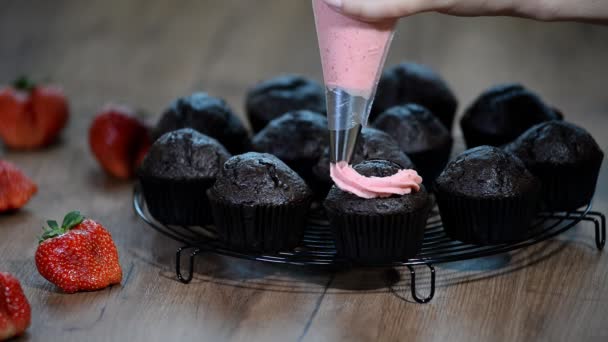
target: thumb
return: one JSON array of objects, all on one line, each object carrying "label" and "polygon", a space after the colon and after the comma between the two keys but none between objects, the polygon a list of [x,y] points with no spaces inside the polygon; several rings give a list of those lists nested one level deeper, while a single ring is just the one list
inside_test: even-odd
[{"label": "thumb", "polygon": [[411,15],[416,13],[441,9],[448,5],[448,0],[322,0],[331,6],[340,10],[345,14],[365,20],[372,21],[376,21],[388,18],[397,18]]}]

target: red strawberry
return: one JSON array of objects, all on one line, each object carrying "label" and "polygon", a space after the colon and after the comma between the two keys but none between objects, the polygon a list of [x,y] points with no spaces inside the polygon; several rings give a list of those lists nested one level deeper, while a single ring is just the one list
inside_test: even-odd
[{"label": "red strawberry", "polygon": [[122,271],[119,263],[118,252],[110,234],[103,226],[90,219],[86,219],[77,212],[70,212],[65,217],[61,227],[54,221],[46,221],[49,227],[44,229],[35,257],[36,265],[39,272],[46,279],[60,288],[67,293],[72,293],[80,291],[92,291],[102,289],[114,284],[119,284],[122,279]]},{"label": "red strawberry", "polygon": [[136,117],[131,109],[123,106],[108,105],[98,113],[91,126],[89,132],[89,141],[91,149],[93,153],[103,168],[110,174],[118,178],[127,179],[133,176],[137,168],[151,145],[151,140],[148,128],[143,121]]},{"label": "red strawberry", "polygon": [[12,211],[20,208],[26,204],[29,200],[37,191],[37,186],[14,165],[6,161],[0,160],[0,212]]},{"label": "red strawberry", "polygon": [[18,280],[11,275],[7,273],[0,272],[0,342],[23,334],[30,324],[31,320],[31,310],[29,302],[25,296]]},{"label": "red strawberry", "polygon": [[16,149],[33,149],[47,146],[55,140],[66,124],[69,116],[68,105],[62,90],[54,86],[40,86],[32,84],[24,77],[14,82],[13,86],[0,89],[0,137],[7,146]]}]

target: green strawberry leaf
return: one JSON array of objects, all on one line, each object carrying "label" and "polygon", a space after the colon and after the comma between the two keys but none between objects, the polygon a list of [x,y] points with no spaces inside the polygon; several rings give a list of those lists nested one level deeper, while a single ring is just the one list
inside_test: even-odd
[{"label": "green strawberry leaf", "polygon": [[72,211],[65,216],[62,224],[62,228],[67,231],[68,230],[79,224],[84,220],[84,216],[81,215],[79,211]]},{"label": "green strawberry leaf", "polygon": [[66,225],[72,221],[73,217],[79,214],[78,212],[74,211],[72,211],[65,215],[62,223],[62,227],[66,227]]},{"label": "green strawberry leaf", "polygon": [[39,243],[41,243],[45,240],[60,236],[66,233],[73,228],[82,222],[85,218],[77,211],[73,211],[66,214],[60,227],[57,221],[52,220],[48,220],[47,223],[48,227],[43,227],[43,233],[39,239]]},{"label": "green strawberry leaf", "polygon": [[64,233],[59,230],[52,230],[46,229],[42,235],[39,239],[39,243],[40,243],[48,239],[50,239],[59,236],[63,234]]},{"label": "green strawberry leaf", "polygon": [[20,77],[13,81],[13,87],[18,90],[27,91],[31,91],[35,86],[35,84],[29,79],[24,75],[20,76]]}]

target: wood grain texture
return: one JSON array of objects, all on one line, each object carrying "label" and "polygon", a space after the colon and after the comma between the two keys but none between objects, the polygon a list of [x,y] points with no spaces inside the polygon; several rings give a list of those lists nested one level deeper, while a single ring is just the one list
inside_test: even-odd
[{"label": "wood grain texture", "polygon": [[[95,111],[107,101],[124,102],[157,114],[174,98],[199,89],[224,97],[241,113],[244,91],[255,82],[281,73],[296,72],[320,79],[320,66],[309,1],[171,0],[42,1],[26,0],[3,0],[0,12],[0,80],[4,82],[26,72],[37,78],[48,77],[64,85],[70,97],[73,116],[61,142],[44,151],[24,153],[2,151],[2,157],[19,164],[40,186],[39,193],[22,212],[0,216],[0,268],[20,278],[33,307],[33,323],[23,341],[146,341],[157,340],[208,341],[327,341],[334,340],[357,341],[608,341],[608,258],[594,248],[591,226],[583,224],[559,239],[508,255],[462,263],[445,264],[438,267],[438,287],[435,299],[425,306],[410,302],[407,273],[387,288],[387,270],[348,271],[331,274],[248,262],[208,255],[200,258],[193,283],[185,286],[175,280],[172,265],[177,244],[147,228],[131,210],[132,183],[110,180],[100,171],[87,149],[86,130]],[[499,82],[520,82],[539,92],[549,102],[562,109],[570,120],[587,128],[608,151],[608,97],[605,83],[608,78],[608,28],[574,23],[548,24],[505,18],[465,19],[428,14],[402,20],[388,64],[405,59],[426,63],[439,71],[452,84],[464,108],[482,89]],[[105,224],[115,237],[125,274],[122,285],[91,293],[64,295],[37,274],[33,259],[40,227],[47,218],[57,218],[75,208]],[[594,208],[608,213],[608,173],[602,169]],[[420,280],[428,285],[428,275]]]}]

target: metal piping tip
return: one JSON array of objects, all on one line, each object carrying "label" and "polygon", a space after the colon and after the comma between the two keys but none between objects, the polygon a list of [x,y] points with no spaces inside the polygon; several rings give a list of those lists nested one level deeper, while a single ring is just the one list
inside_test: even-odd
[{"label": "metal piping tip", "polygon": [[336,163],[341,161],[345,161],[350,164],[356,145],[357,140],[361,129],[361,125],[356,125],[355,127],[345,130],[330,130],[330,159],[331,163]]},{"label": "metal piping tip", "polygon": [[335,163],[342,161],[350,162],[355,149],[357,139],[362,127],[366,125],[372,102],[370,98],[357,93],[340,88],[327,88],[326,94],[327,102],[327,116],[330,135],[330,162]]}]

